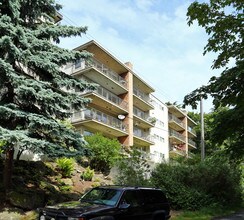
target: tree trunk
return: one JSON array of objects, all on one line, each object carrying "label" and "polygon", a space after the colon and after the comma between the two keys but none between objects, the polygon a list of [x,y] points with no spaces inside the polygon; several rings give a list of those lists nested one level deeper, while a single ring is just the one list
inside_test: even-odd
[{"label": "tree trunk", "polygon": [[7,150],[6,155],[4,167],[3,177],[5,192],[7,194],[11,188],[12,186],[12,177],[13,163],[14,153],[14,149],[12,146],[11,148]]},{"label": "tree trunk", "polygon": [[19,150],[17,154],[16,159],[18,162],[20,160],[20,156],[21,156],[24,150]]}]

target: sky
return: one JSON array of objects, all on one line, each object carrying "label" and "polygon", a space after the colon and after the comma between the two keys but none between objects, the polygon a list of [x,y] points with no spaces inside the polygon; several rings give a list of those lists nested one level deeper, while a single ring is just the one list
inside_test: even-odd
[{"label": "sky", "polygon": [[[208,37],[203,28],[199,27],[196,22],[190,28],[187,24],[186,12],[192,0],[56,0],[64,7],[60,12],[63,16],[62,24],[66,25],[81,26],[87,26],[88,30],[86,34],[81,37],[62,39],[60,46],[65,48],[72,49],[91,40],[95,40],[103,47],[124,63],[128,61],[132,63],[134,72],[156,90],[154,95],[163,102],[176,102],[181,105],[185,96],[195,89],[208,83],[209,79],[214,75],[219,75],[218,71],[213,71],[211,68],[212,63],[217,55],[209,53],[203,57],[203,50],[207,42]],[[203,108],[205,112],[209,112],[212,107],[211,100],[203,101]],[[187,110],[192,110],[188,106]]]}]

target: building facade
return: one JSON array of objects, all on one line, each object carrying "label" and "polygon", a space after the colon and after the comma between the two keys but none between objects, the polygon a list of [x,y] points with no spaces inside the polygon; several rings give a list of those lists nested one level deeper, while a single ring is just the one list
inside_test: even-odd
[{"label": "building facade", "polygon": [[169,131],[169,140],[170,156],[173,157],[178,155],[182,156],[191,157],[191,150],[196,148],[196,144],[193,140],[196,136],[196,134],[193,129],[196,125],[196,123],[188,116],[186,111],[184,111],[177,107],[173,105],[169,105],[168,107]]},{"label": "building facade", "polygon": [[[98,86],[95,91],[86,91],[80,92],[80,95],[93,99],[87,108],[73,114],[71,121],[75,128],[85,135],[93,134],[99,132],[109,138],[116,138],[124,146],[136,147],[146,153],[150,161],[158,162],[168,161],[169,157],[169,151],[170,143],[176,146],[175,142],[169,134],[172,129],[168,124],[170,115],[167,114],[172,110],[163,103],[153,95],[154,89],[134,72],[132,64],[128,62],[124,64],[115,57],[95,41],[90,41],[85,44],[75,49],[80,51],[85,50],[93,54],[93,57],[88,60],[79,60],[75,63],[68,64],[64,69],[66,73],[90,83],[96,83]],[[185,132],[186,138],[184,144],[186,151],[189,149],[189,143],[190,133]],[[176,127],[176,132],[183,132]],[[186,120],[185,125],[191,124],[187,123],[189,119],[183,119]]]}]

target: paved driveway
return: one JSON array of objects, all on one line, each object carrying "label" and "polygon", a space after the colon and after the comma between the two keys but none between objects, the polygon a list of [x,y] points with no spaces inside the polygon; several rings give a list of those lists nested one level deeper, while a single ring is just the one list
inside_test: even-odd
[{"label": "paved driveway", "polygon": [[212,220],[244,220],[244,210],[237,212],[231,215],[220,217],[215,218]]}]

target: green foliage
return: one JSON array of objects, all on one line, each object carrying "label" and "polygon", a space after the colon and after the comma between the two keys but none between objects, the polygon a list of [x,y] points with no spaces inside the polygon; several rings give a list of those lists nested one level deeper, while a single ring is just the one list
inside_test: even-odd
[{"label": "green foliage", "polygon": [[[212,68],[224,68],[224,69],[220,76],[211,78],[208,85],[200,87],[184,97],[184,103],[195,108],[197,107],[197,102],[202,98],[206,99],[209,95],[213,97],[213,102],[215,109],[222,107],[228,107],[228,111],[220,112],[219,113],[215,120],[217,126],[214,129],[216,142],[221,145],[226,142],[230,142],[225,146],[229,155],[237,159],[243,160],[244,148],[240,147],[244,141],[244,124],[239,122],[244,121],[244,71],[244,46],[243,41],[244,37],[243,26],[243,1],[239,0],[214,0],[207,3],[200,3],[196,2],[192,3],[188,9],[188,24],[190,25],[196,20],[200,26],[204,28],[209,36],[208,42],[204,49],[204,55],[208,52],[214,52],[218,54],[217,58],[214,62]],[[235,62],[235,65],[230,64],[230,60]]]},{"label": "green foliage", "polygon": [[2,140],[0,140],[0,154],[4,153],[4,147],[6,144],[6,142]]},{"label": "green foliage", "polygon": [[229,164],[222,159],[209,159],[202,163],[198,163],[193,165],[183,164],[179,165],[161,164],[152,172],[151,183],[165,191],[174,209],[195,210],[199,210],[204,207],[210,207],[233,206],[241,204],[240,172],[236,167]]},{"label": "green foliage", "polygon": [[83,173],[81,174],[81,178],[85,181],[91,181],[95,173],[94,170],[90,169],[90,167],[87,167]]},{"label": "green foliage", "polygon": [[17,146],[21,148],[27,148],[35,153],[43,153],[53,157],[64,155],[79,154],[83,153],[84,140],[80,134],[72,130],[68,127],[59,123],[59,120],[63,120],[70,117],[72,113],[71,108],[78,110],[84,107],[91,100],[83,98],[79,95],[68,91],[78,88],[82,91],[88,88],[95,89],[94,85],[88,84],[63,72],[60,67],[79,58],[88,59],[91,55],[85,52],[72,51],[58,47],[53,42],[59,43],[59,38],[75,36],[80,36],[86,32],[87,27],[76,27],[56,25],[54,19],[58,10],[61,8],[54,0],[38,1],[34,1],[20,0],[12,1],[2,0],[0,6],[0,139],[6,142],[6,150]]},{"label": "green foliage", "polygon": [[71,177],[71,175],[74,169],[74,159],[70,158],[68,158],[62,157],[64,158],[60,158],[56,159],[57,166],[59,170],[60,170],[63,177]]},{"label": "green foliage", "polygon": [[72,188],[72,186],[68,185],[63,185],[59,186],[60,191],[65,192],[70,191]]},{"label": "green foliage", "polygon": [[87,148],[91,150],[91,155],[87,157],[90,159],[90,165],[93,169],[104,172],[108,172],[118,159],[120,155],[121,145],[117,139],[110,139],[105,137],[101,134],[98,133],[90,136],[86,136],[85,139],[88,144]]},{"label": "green foliage", "polygon": [[206,220],[215,219],[216,217],[223,216],[231,214],[233,214],[234,209],[231,209],[231,210],[225,207],[226,208],[219,208],[213,207],[215,208],[205,208],[195,211],[183,210],[176,215],[171,217],[172,220]]},{"label": "green foliage", "polygon": [[121,158],[117,163],[118,174],[116,177],[116,181],[115,179],[116,184],[122,185],[141,186],[146,186],[150,183],[149,182],[146,175],[150,173],[150,166],[147,161],[145,155],[140,151],[135,148],[134,148],[128,152],[125,152],[123,156]]}]

